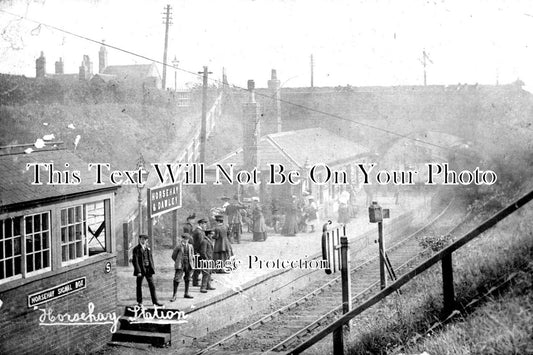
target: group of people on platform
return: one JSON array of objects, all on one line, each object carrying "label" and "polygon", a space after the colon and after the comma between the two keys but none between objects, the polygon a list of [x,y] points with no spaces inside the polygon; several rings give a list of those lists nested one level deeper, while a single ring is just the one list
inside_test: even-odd
[{"label": "group of people on platform", "polygon": [[[318,218],[318,207],[313,197],[309,196],[306,200],[298,200],[296,196],[292,196],[291,200],[282,205],[273,199],[267,212],[260,202],[258,197],[251,198],[251,205],[247,206],[239,201],[237,195],[231,200],[227,198],[222,198],[225,202],[222,207],[212,209],[209,218],[200,218],[195,222],[197,215],[193,214],[188,216],[182,228],[181,238],[174,249],[172,255],[175,272],[173,282],[173,294],[171,302],[176,301],[179,285],[183,278],[184,290],[184,298],[193,298],[190,293],[190,279],[193,287],[200,287],[200,292],[205,293],[215,289],[211,284],[211,276],[212,272],[227,273],[231,271],[229,267],[215,268],[196,267],[195,262],[210,261],[218,265],[231,265],[230,259],[234,256],[232,244],[240,244],[243,231],[243,224],[247,224],[250,231],[253,235],[253,241],[261,242],[267,240],[267,221],[265,217],[265,211],[269,217],[268,224],[273,228],[275,232],[285,236],[294,236],[300,232],[307,232],[310,225],[310,232],[314,232]],[[153,261],[150,249],[147,244],[148,235],[139,235],[139,245],[133,249],[133,258],[134,274],[137,278],[137,303],[142,305],[142,280],[146,278],[154,305],[162,306],[158,302],[152,277],[155,272]],[[349,215],[339,205],[339,222],[348,223]]]},{"label": "group of people on platform", "polygon": [[[192,226],[196,218],[194,214],[187,217],[187,221],[184,225],[181,237],[171,256],[174,263],[173,295],[170,301],[174,302],[177,298],[179,284],[183,278],[184,284],[184,298],[193,298],[189,291],[191,278],[193,287],[200,287],[200,292],[205,293],[215,289],[211,284],[211,276],[212,272],[225,273],[231,272],[225,267],[215,268],[214,265],[229,265],[226,263],[233,255],[228,226],[224,224],[224,216],[220,215],[215,216],[215,224],[212,228],[208,228],[208,221],[202,218],[197,221],[196,227]],[[155,272],[153,259],[151,251],[147,244],[148,235],[139,235],[139,244],[134,248],[132,261],[137,282],[136,295],[138,304],[142,306],[142,280],[146,278],[150,292],[153,305],[162,306],[158,301],[152,276]]]},{"label": "group of people on platform", "polygon": [[294,236],[300,232],[306,233],[309,225],[311,228],[310,233],[315,232],[315,226],[318,220],[318,207],[312,196],[308,197],[306,202],[297,199],[296,196],[292,196],[292,201],[285,205],[285,213],[280,233],[285,236]]},{"label": "group of people on platform", "polygon": [[[224,215],[216,215],[214,219],[214,225],[208,228],[208,220],[202,218],[197,221],[197,226],[193,230],[193,222],[196,217],[194,214],[187,217],[187,221],[183,228],[182,239],[181,244],[176,247],[173,252],[172,257],[175,263],[175,272],[172,302],[176,300],[179,283],[183,277],[185,288],[184,298],[192,298],[189,293],[189,283],[192,277],[192,287],[200,287],[200,293],[206,293],[210,290],[216,290],[211,284],[211,275],[213,272],[222,273],[227,273],[231,271],[225,266],[233,255],[229,228],[224,222]],[[197,263],[201,267],[193,267],[192,259],[193,255],[197,255],[198,259]],[[186,260],[182,260],[179,256],[188,254]],[[221,265],[215,269],[214,265]]]}]

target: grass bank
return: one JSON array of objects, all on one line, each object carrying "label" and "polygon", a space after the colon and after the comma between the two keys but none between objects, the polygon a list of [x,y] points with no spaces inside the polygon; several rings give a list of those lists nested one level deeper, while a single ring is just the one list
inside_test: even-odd
[{"label": "grass bank", "polygon": [[[525,354],[533,351],[532,326],[532,314],[531,280],[533,245],[533,203],[529,203],[490,230],[453,254],[455,290],[458,310],[463,311],[464,307],[497,282],[516,271],[521,272],[516,279],[517,284],[506,293],[495,298],[485,299],[444,326],[428,332],[434,326],[442,321],[442,279],[440,263],[419,276],[402,288],[402,295],[394,294],[354,319],[351,333],[347,340],[346,354],[419,354],[425,351],[430,354],[500,354],[504,353]],[[331,337],[311,349],[311,353],[330,353],[332,349]],[[457,232],[462,234],[474,224],[480,224],[476,218]]]}]

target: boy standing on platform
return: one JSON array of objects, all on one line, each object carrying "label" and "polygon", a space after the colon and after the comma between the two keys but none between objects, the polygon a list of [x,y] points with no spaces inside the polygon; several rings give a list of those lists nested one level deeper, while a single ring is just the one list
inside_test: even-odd
[{"label": "boy standing on platform", "polygon": [[183,233],[181,242],[179,244],[173,251],[172,258],[175,263],[175,274],[173,282],[173,296],[170,302],[174,302],[177,297],[177,291],[181,277],[182,279],[183,277],[185,290],[184,291],[184,298],[194,298],[189,293],[189,285],[191,276],[191,272],[193,268],[193,254],[194,256],[193,247],[189,243],[191,235],[187,233]]},{"label": "boy standing on platform", "polygon": [[[200,254],[200,248],[202,240],[205,239],[205,230],[207,226],[207,221],[204,219],[199,219],[197,228],[194,231],[192,236],[193,238],[193,247],[195,255]],[[193,280],[193,286],[200,286],[200,278],[201,270],[197,269],[194,269],[192,278]]]},{"label": "boy standing on platform", "polygon": [[[212,238],[214,234],[214,230],[206,230],[205,235],[200,244],[200,260],[210,261],[214,260],[213,259],[214,242]],[[200,292],[203,293],[207,293],[208,290],[216,290],[211,285],[211,276],[212,270],[205,267],[202,271],[202,280]]]}]

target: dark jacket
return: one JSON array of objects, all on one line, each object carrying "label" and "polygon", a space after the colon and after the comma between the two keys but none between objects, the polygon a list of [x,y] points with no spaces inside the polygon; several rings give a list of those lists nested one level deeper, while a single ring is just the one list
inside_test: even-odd
[{"label": "dark jacket", "polygon": [[232,203],[227,206],[225,211],[228,217],[228,223],[233,224],[241,224],[242,222],[242,216],[241,211],[246,209],[246,207],[239,203],[233,202],[235,203]]},{"label": "dark jacket", "polygon": [[264,233],[266,232],[266,228],[265,219],[263,214],[262,209],[260,206],[256,206],[253,210],[253,232],[256,233]]},{"label": "dark jacket", "polygon": [[134,268],[134,276],[136,276],[140,273],[144,276],[148,275],[149,276],[155,274],[155,268],[154,264],[151,250],[147,246],[149,265],[145,268],[143,261],[143,251],[142,247],[139,243],[133,250],[133,254],[132,261]]},{"label": "dark jacket", "polygon": [[226,252],[231,250],[231,244],[229,240],[229,231],[227,227],[228,226],[221,224],[223,225],[219,225],[215,228],[214,235],[214,252]]},{"label": "dark jacket", "polygon": [[202,240],[200,244],[200,248],[199,252],[200,256],[199,260],[213,260],[213,254],[214,244],[212,239],[206,236],[205,236]]},{"label": "dark jacket", "polygon": [[189,265],[192,270],[193,266],[193,253],[194,255],[192,244],[191,246],[188,242],[185,246],[182,241],[174,250],[172,256],[172,258],[175,262],[174,269],[179,270],[183,269],[183,257],[185,252],[188,253],[189,259]]},{"label": "dark jacket", "polygon": [[205,238],[205,231],[197,227],[194,231],[192,235],[193,241],[193,245],[194,253],[197,254],[200,252],[200,245],[201,241]]}]

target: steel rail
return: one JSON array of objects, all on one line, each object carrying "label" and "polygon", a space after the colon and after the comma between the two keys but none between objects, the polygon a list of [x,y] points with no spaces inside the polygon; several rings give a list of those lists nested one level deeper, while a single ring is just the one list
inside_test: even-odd
[{"label": "steel rail", "polygon": [[500,221],[520,208],[532,200],[533,200],[533,190],[532,190],[495,214],[463,235],[460,239],[436,253],[400,277],[390,285],[338,319],[314,335],[309,339],[287,352],[287,354],[298,354],[310,347],[337,329],[348,323],[353,318],[396,291],[405,284],[440,261],[449,256],[455,251],[494,226]]},{"label": "steel rail", "polygon": [[[267,321],[274,318],[275,316],[298,306],[324,291],[326,287],[331,287],[342,279],[338,276],[320,287],[305,295],[295,301],[272,312],[252,323],[236,331],[215,343],[195,353],[197,355],[202,355],[209,351],[222,345],[229,340],[239,337],[239,335],[247,331],[250,331],[262,325]],[[408,241],[441,218],[449,209],[455,201],[455,197],[453,197],[445,208],[444,208],[442,212],[425,225],[402,240],[394,244],[389,250],[394,250],[401,246],[404,243]],[[377,260],[379,256],[374,256],[352,268],[351,267],[350,273],[354,273],[372,262]],[[363,294],[368,292],[370,290],[364,289]],[[356,297],[360,295],[359,293]]]},{"label": "steel rail", "polygon": [[[270,349],[269,352],[280,351],[287,349],[287,343],[294,342],[295,339],[300,338],[303,334],[307,334],[323,321],[342,310],[342,304],[334,309],[323,315],[312,323],[303,328],[299,331]],[[454,201],[452,199],[446,208],[434,219],[428,224],[404,239],[394,244],[392,247],[388,248],[389,251],[395,250],[401,246],[414,236],[419,233],[427,227],[431,225],[444,214]],[[423,257],[427,253],[426,249],[421,251],[398,267],[397,270],[401,270],[405,267]],[[356,303],[361,296],[363,296],[378,285],[381,281],[376,281],[351,299],[352,304]],[[472,211],[469,211],[463,219],[455,226],[450,229],[446,234],[450,235],[456,231],[462,223],[464,223],[471,215]],[[373,260],[378,259],[375,256]]]},{"label": "steel rail", "polygon": [[[270,349],[269,351],[281,351],[287,348],[286,344],[291,342],[293,340],[300,337],[303,333],[308,333],[318,325],[324,320],[332,316],[342,310],[343,306],[342,304],[323,315],[312,323],[301,329],[301,330],[287,338],[280,343]],[[377,280],[351,299],[351,303],[353,304],[359,301],[359,298],[365,295],[370,291],[380,285],[380,280]],[[396,270],[401,270],[406,267],[413,262],[421,258],[428,251],[423,250],[399,266]]]}]

